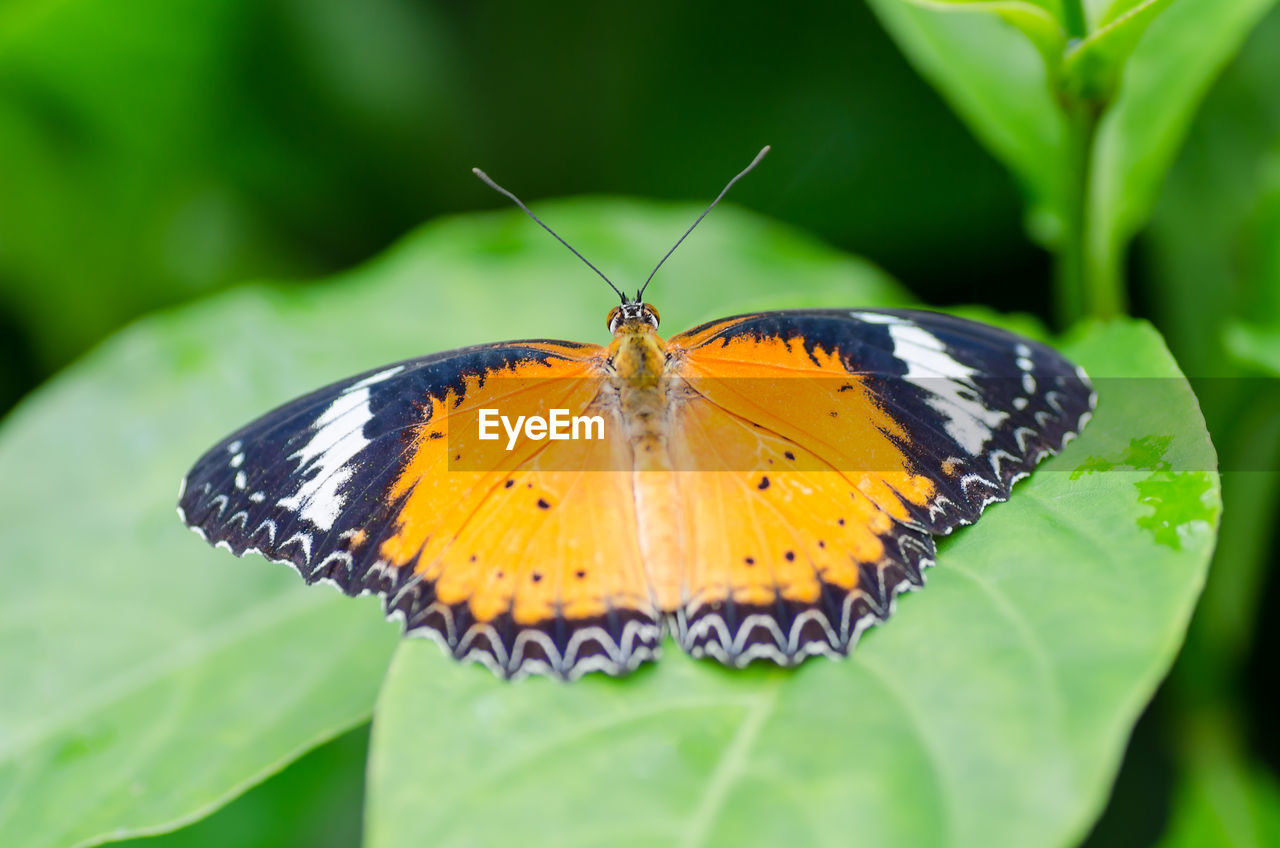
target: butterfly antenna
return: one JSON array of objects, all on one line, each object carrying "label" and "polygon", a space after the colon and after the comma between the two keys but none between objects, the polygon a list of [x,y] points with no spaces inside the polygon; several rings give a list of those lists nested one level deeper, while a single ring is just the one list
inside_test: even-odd
[{"label": "butterfly antenna", "polygon": [[736,182],[753,170],[771,149],[768,144],[761,149],[748,166],[729,181],[719,194],[685,232],[655,266],[636,296],[636,301],[640,302],[649,283],[662,265],[674,252],[685,239],[729,191]]},{"label": "butterfly antenna", "polygon": [[626,296],[593,264],[542,221],[515,195],[495,182],[479,168],[472,168],[473,173],[491,188],[507,197],[597,274],[619,295],[621,302],[625,304],[627,300]]}]

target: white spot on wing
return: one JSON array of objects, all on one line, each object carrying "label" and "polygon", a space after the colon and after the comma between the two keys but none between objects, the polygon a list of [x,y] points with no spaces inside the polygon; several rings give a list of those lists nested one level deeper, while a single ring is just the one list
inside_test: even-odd
[{"label": "white spot on wing", "polygon": [[363,379],[349,387],[348,391],[365,388],[388,379],[404,370],[405,365],[399,365],[383,370]]},{"label": "white spot on wing", "polygon": [[369,382],[375,378],[370,376],[335,399],[312,425],[315,432],[308,443],[289,457],[298,460],[297,474],[306,478],[294,494],[277,501],[281,507],[298,511],[300,516],[321,530],[330,529],[344,505],[345,498],[338,491],[353,473],[348,463],[370,443],[363,435],[364,425],[373,418],[369,406]]},{"label": "white spot on wing", "polygon": [[870,323],[886,325],[894,345],[894,355],[906,364],[908,369],[903,378],[928,392],[926,402],[943,417],[946,432],[971,455],[979,455],[993,431],[1008,417],[1008,413],[986,407],[978,397],[972,378],[978,371],[955,360],[947,351],[942,341],[926,330],[899,316],[874,313],[854,312],[853,316]]}]

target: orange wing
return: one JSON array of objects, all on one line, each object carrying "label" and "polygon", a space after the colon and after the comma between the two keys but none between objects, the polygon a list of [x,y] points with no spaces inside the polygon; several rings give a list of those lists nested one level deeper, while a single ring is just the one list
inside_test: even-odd
[{"label": "orange wing", "polygon": [[[542,672],[573,679],[592,669],[619,674],[658,654],[662,628],[642,562],[629,476],[618,469],[629,467],[630,456],[615,409],[602,399],[604,384],[597,359],[524,367],[472,379],[460,392],[437,399],[416,436],[410,458],[389,494],[402,505],[395,519],[396,532],[379,545],[380,567],[388,573],[388,609],[403,614],[408,631],[433,637],[460,659],[481,661],[506,677]],[[519,439],[508,452],[506,432],[496,441],[479,440],[481,410],[496,409],[513,422],[520,416],[548,418],[556,407],[574,415],[607,419],[590,440],[564,441]]]},{"label": "orange wing", "polygon": [[988,503],[1007,498],[1011,485],[1045,455],[1059,449],[1086,421],[1094,401],[1083,374],[1049,348],[982,325],[929,313],[816,311],[754,315],[714,322],[671,339],[668,348],[688,389],[672,433],[683,510],[687,511],[683,603],[674,616],[674,633],[685,650],[739,666],[759,658],[790,665],[812,654],[844,655],[867,627],[890,616],[897,593],[924,585],[922,571],[935,562],[934,535],[973,521]]},{"label": "orange wing", "polygon": [[895,441],[907,436],[832,351],[806,351],[803,343],[741,335],[725,346],[689,351],[680,370],[693,392],[678,418],[674,451],[678,464],[693,473],[680,473],[682,501],[691,514],[686,549],[685,602],[675,618],[676,639],[695,656],[706,654],[739,666],[761,657],[789,665],[815,653],[845,654],[866,627],[889,616],[897,592],[924,584],[921,571],[933,563],[934,549],[929,533],[911,518],[937,494],[932,481],[913,470]]},{"label": "orange wing", "polygon": [[[601,404],[603,347],[551,342],[522,342],[478,347],[392,365],[316,391],[269,413],[215,445],[185,477],[178,512],[202,537],[239,555],[253,551],[296,568],[308,582],[332,582],[348,594],[384,594],[388,614],[404,618],[407,633],[432,637],[457,658],[481,661],[504,677],[536,672],[572,678],[593,669],[622,674],[659,652],[662,627],[641,562],[629,475],[615,470],[630,463],[615,410]],[[494,440],[479,439],[480,411],[494,408],[509,418],[548,414],[552,408],[609,416],[600,440],[564,441],[519,439],[510,452],[502,427]]]}]

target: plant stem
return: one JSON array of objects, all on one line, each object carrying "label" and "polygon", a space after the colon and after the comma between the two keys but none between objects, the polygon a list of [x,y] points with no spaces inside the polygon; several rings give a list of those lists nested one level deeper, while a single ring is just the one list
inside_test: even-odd
[{"label": "plant stem", "polygon": [[1062,101],[1066,122],[1066,151],[1063,231],[1057,254],[1057,303],[1061,323],[1066,327],[1083,317],[1106,319],[1126,314],[1127,304],[1120,249],[1095,243],[1090,223],[1094,213],[1090,206],[1090,191],[1093,180],[1093,156],[1099,122],[1106,103],[1064,96]]},{"label": "plant stem", "polygon": [[[1123,313],[1125,301],[1119,268],[1104,267],[1111,263],[1097,262],[1096,245],[1091,244],[1090,217],[1090,187],[1092,183],[1093,154],[1100,117],[1106,106],[1105,100],[1077,91],[1068,91],[1059,80],[1058,98],[1066,120],[1065,189],[1061,240],[1058,246],[1056,277],[1058,314],[1062,324],[1067,325],[1085,316],[1105,318]],[[1061,0],[1062,22],[1070,43],[1088,36],[1088,22],[1082,0]]]},{"label": "plant stem", "polygon": [[1087,34],[1087,20],[1083,6],[1083,0],[1062,0],[1063,25],[1069,38],[1084,38]]},{"label": "plant stem", "polygon": [[1099,116],[1092,104],[1064,98],[1067,149],[1063,228],[1057,254],[1057,305],[1060,322],[1067,327],[1088,313],[1102,318],[1107,310],[1099,308],[1092,264],[1089,260],[1087,219],[1093,148]]}]

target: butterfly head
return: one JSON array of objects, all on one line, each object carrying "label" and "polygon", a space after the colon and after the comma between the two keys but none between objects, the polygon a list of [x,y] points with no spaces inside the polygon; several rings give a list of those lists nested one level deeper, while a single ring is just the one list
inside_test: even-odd
[{"label": "butterfly head", "polygon": [[637,329],[648,331],[656,330],[659,325],[659,314],[655,307],[647,303],[635,301],[625,303],[612,309],[607,315],[607,325],[611,334],[617,335],[628,330],[633,331]]}]

